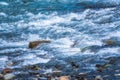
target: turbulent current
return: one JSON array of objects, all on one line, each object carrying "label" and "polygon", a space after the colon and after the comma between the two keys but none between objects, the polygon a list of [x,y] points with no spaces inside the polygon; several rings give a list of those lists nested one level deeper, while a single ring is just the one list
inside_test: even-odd
[{"label": "turbulent current", "polygon": [[[16,77],[16,80],[34,80],[34,76],[30,76],[29,75],[29,70],[25,70],[24,71],[23,66],[38,65],[45,70],[42,71],[46,73],[51,73],[54,68],[55,65],[59,65],[62,66],[63,75],[72,75],[76,73],[76,74],[80,72],[90,72],[95,70],[96,68],[94,67],[96,63],[100,63],[101,64],[108,61],[106,59],[110,58],[111,57],[120,57],[120,48],[119,46],[111,47],[105,47],[97,49],[97,51],[93,49],[93,51],[88,50],[82,51],[85,47],[92,46],[100,46],[104,45],[104,44],[103,40],[108,39],[114,37],[120,39],[120,0],[0,0],[0,71],[6,67],[14,69],[14,74],[17,75],[22,74],[23,78],[19,79],[19,77]],[[35,41],[38,40],[49,40],[52,42],[47,44],[43,44],[34,49],[30,49],[29,50],[28,45],[30,41]],[[77,71],[75,70],[71,71],[70,61],[76,62],[76,63],[80,65],[80,69]],[[119,80],[120,78],[120,77],[118,77],[110,76],[110,80]],[[9,66],[10,62],[15,62],[14,66]],[[24,75],[29,76],[27,79]]]}]

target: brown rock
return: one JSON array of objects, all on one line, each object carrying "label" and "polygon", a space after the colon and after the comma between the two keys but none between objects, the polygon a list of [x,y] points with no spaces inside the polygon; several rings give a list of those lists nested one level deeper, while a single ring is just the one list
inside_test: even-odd
[{"label": "brown rock", "polygon": [[114,45],[116,42],[112,40],[109,40],[105,41],[106,45]]},{"label": "brown rock", "polygon": [[3,68],[2,74],[4,75],[8,73],[12,73],[13,71],[13,70],[9,68],[5,68],[4,70]]},{"label": "brown rock", "polygon": [[63,76],[59,77],[59,79],[57,80],[70,80],[70,76]]},{"label": "brown rock", "polygon": [[42,40],[38,41],[33,41],[29,43],[29,48],[33,49],[34,48],[35,48],[39,45],[45,43],[50,43],[52,41],[46,40]]}]

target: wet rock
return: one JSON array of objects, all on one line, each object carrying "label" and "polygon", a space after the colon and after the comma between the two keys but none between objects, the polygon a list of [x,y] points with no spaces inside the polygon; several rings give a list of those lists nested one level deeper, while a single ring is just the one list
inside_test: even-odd
[{"label": "wet rock", "polygon": [[3,74],[0,74],[0,80],[4,80],[4,78]]},{"label": "wet rock", "polygon": [[96,66],[95,66],[97,69],[97,71],[101,72],[106,69],[106,68],[110,66],[111,65],[107,63],[102,65],[100,64],[96,64]]},{"label": "wet rock", "polygon": [[104,42],[106,45],[114,45],[116,42],[113,40],[109,40],[111,39],[107,40]]},{"label": "wet rock", "polygon": [[95,80],[103,80],[103,78],[99,75],[95,77]]},{"label": "wet rock", "polygon": [[13,72],[13,70],[9,68],[5,68],[4,70],[3,68],[2,74],[5,75],[5,74]]},{"label": "wet rock", "polygon": [[86,77],[87,77],[88,74],[86,73],[79,73],[79,76]]},{"label": "wet rock", "polygon": [[59,77],[59,79],[57,80],[70,80],[70,76],[63,76]]},{"label": "wet rock", "polygon": [[105,45],[112,46],[120,46],[120,38],[118,37],[111,37],[111,38],[103,40],[103,43],[105,43]]},{"label": "wet rock", "polygon": [[43,40],[39,41],[33,41],[29,43],[29,48],[33,49],[34,48],[35,48],[39,45],[45,43],[50,43],[52,41],[48,40]]},{"label": "wet rock", "polygon": [[71,66],[74,68],[79,68],[79,65],[74,62],[70,62]]},{"label": "wet rock", "polygon": [[5,73],[4,78],[6,80],[14,80],[12,79],[16,76],[14,74],[10,73],[6,74]]},{"label": "wet rock", "polygon": [[29,66],[29,69],[34,70],[40,70],[41,68],[36,65],[31,65],[33,66]]}]

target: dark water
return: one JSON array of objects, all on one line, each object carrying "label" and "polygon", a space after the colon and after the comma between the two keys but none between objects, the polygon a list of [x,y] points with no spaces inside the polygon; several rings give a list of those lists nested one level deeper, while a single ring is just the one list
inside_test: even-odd
[{"label": "dark water", "polygon": [[[116,37],[116,38],[120,39],[120,8],[119,10],[120,1],[118,0],[0,0],[0,71],[4,68],[9,67],[14,69],[18,69],[13,73],[17,75],[24,72],[25,71],[20,69],[25,66],[38,64],[42,68],[46,67],[48,68],[43,71],[51,72],[55,65],[60,65],[62,66],[63,74],[67,74],[72,75],[76,73],[77,74],[80,72],[87,72],[94,71],[96,67],[94,67],[96,63],[104,63],[108,61],[107,58],[112,57],[118,57],[120,56],[119,51],[120,53],[120,49],[119,46],[111,47],[107,47],[101,48],[98,50],[94,52],[95,51],[92,52],[88,50],[84,52],[80,51],[85,47],[94,45],[98,46],[102,46],[104,44],[103,41],[104,39],[108,39],[112,37]],[[39,40],[45,40],[51,40],[51,43],[42,45],[36,49],[32,50],[27,48],[30,41]],[[72,62],[71,61],[75,62],[81,66],[81,69],[76,72],[73,70],[72,72],[69,62]],[[11,62],[17,62],[16,65],[12,66],[13,67],[6,65]],[[111,75],[110,80],[119,80],[120,78],[112,76]],[[76,40],[77,44],[73,47],[70,46],[73,45]],[[31,79],[32,80],[32,76],[27,75],[29,76],[28,80]],[[28,70],[25,70],[26,74],[28,73]],[[84,63],[84,61],[88,60],[88,62]],[[22,80],[27,80],[23,78]],[[15,78],[18,79],[20,78]]]}]

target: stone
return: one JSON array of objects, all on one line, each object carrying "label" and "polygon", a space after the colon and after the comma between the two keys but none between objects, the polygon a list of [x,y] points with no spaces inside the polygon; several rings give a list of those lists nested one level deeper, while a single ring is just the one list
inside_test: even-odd
[{"label": "stone", "polygon": [[6,74],[5,73],[4,78],[6,80],[11,80],[16,76],[14,74],[10,73]]},{"label": "stone", "polygon": [[1,75],[0,73],[0,80],[5,80],[2,73]]},{"label": "stone", "polygon": [[89,75],[86,73],[79,73],[79,76],[86,77]]},{"label": "stone", "polygon": [[35,48],[39,45],[45,43],[50,43],[52,41],[48,40],[38,40],[40,41],[35,41],[29,42],[29,48],[33,49],[34,48]]},{"label": "stone", "polygon": [[72,67],[75,68],[79,68],[79,65],[74,62],[70,62]]},{"label": "stone", "polygon": [[33,65],[28,67],[32,70],[40,70],[41,68],[36,65]]},{"label": "stone", "polygon": [[59,79],[57,80],[70,80],[70,76],[63,76],[59,77]]},{"label": "stone", "polygon": [[12,73],[13,71],[13,70],[9,68],[5,68],[4,70],[3,68],[2,74],[4,75],[8,73]]},{"label": "stone", "polygon": [[112,40],[106,40],[105,43],[107,45],[112,45],[116,44],[116,42]]},{"label": "stone", "polygon": [[103,80],[103,78],[99,75],[95,77],[95,80]]}]

